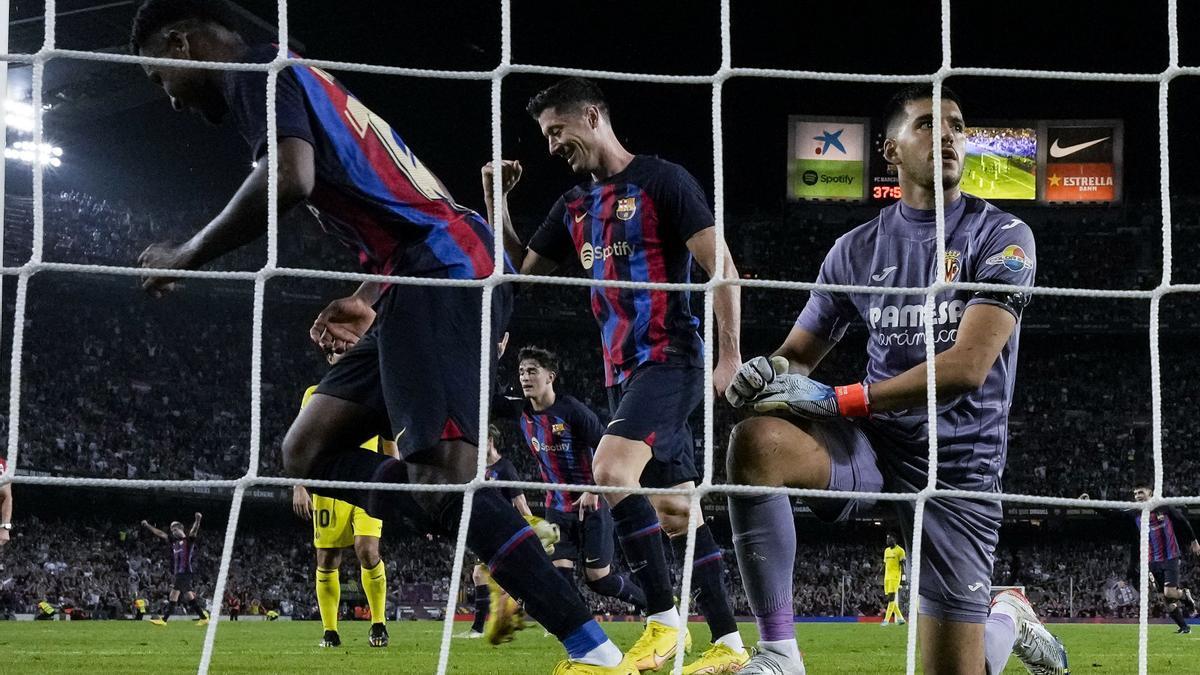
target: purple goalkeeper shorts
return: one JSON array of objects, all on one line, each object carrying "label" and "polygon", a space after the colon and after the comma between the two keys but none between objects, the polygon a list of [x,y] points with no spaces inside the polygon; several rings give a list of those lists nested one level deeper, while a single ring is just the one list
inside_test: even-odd
[{"label": "purple goalkeeper shorts", "polygon": [[[944,620],[975,623],[984,623],[989,612],[991,579],[1003,508],[998,501],[955,498],[938,498],[927,501],[924,510],[919,595],[922,599],[922,612]],[[830,491],[916,493],[927,484],[926,467],[927,447],[901,447],[867,426],[844,418],[811,424],[808,431],[827,448],[831,461]],[[845,520],[874,506],[875,499],[814,499],[807,502],[817,516],[830,521]],[[915,501],[894,501],[906,544],[912,541]],[[946,489],[960,489],[938,478],[938,487]]]}]

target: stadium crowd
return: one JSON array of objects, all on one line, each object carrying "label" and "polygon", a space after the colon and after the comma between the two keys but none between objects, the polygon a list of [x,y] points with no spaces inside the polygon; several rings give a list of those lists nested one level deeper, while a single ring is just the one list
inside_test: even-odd
[{"label": "stadium crowd", "polygon": [[[198,479],[241,476],[249,463],[251,299],[246,282],[192,281],[168,303],[150,301],[131,277],[38,273],[30,284],[22,365],[21,472],[105,477]],[[1146,336],[1149,314],[1147,301],[1041,296],[1026,311],[1005,481],[1006,491],[1040,495],[1127,498],[1133,480],[1150,475],[1150,362]],[[29,527],[33,514],[19,514],[22,536],[1,555],[0,610],[50,596],[103,615],[126,608],[132,597],[161,593],[163,559],[146,540],[114,523],[97,522],[73,527]],[[1038,237],[1039,286],[1152,289],[1162,276],[1158,205],[1128,205],[1115,209],[1012,209],[1033,224]],[[278,447],[305,387],[319,379],[326,365],[307,341],[306,330],[316,312],[338,292],[329,284],[290,279],[269,284],[262,370],[263,449],[259,458],[260,475],[281,474]],[[204,214],[204,206],[183,204],[169,214],[64,191],[46,196],[46,260],[129,265],[148,241],[183,238]],[[744,277],[810,281],[836,236],[872,217],[878,210],[861,204],[787,210],[782,238],[779,217],[750,214],[727,218],[729,242]],[[582,288],[538,285],[525,289],[517,304],[511,345],[538,344],[557,351],[562,359],[559,390],[573,394],[602,414],[607,409],[595,332]],[[311,609],[311,552],[302,536],[250,530],[242,540],[235,563],[251,548],[260,557],[252,567],[238,564],[234,587],[247,594],[243,607],[282,607],[286,600],[298,616]],[[853,545],[822,565],[798,567],[797,612],[818,615],[842,611],[877,612],[878,551]],[[1046,613],[1064,612],[1062,579],[1089,578],[1087,591],[1074,585],[1075,612],[1118,612],[1129,590],[1084,547],[1059,556],[1052,547],[1021,552],[1018,571],[1044,586]],[[1163,451],[1167,494],[1200,494],[1200,463],[1188,449],[1200,430],[1197,396],[1185,388],[1163,399]],[[757,289],[744,291],[744,354],[764,353],[780,341],[804,302],[804,293]],[[1162,381],[1196,381],[1200,366],[1184,349],[1200,328],[1200,302],[1175,294],[1162,300]],[[389,555],[389,577],[422,586],[419,596],[433,598],[447,589],[446,550],[421,544],[404,560]],[[281,237],[281,263],[349,270],[349,255],[332,251],[311,222]],[[23,263],[31,245],[32,201],[10,197],[5,205],[5,264]],[[1175,201],[1174,261],[1200,258],[1200,207],[1200,202]],[[861,377],[863,331],[853,329],[817,375],[833,382]],[[521,448],[515,425],[504,424],[504,450],[527,478],[538,476],[531,456]],[[732,410],[717,405],[715,480],[724,481],[724,440],[736,419]],[[261,250],[253,249],[226,261],[223,269],[252,269],[261,264]],[[739,612],[747,611],[731,557],[726,564]],[[515,360],[510,352],[497,375],[501,383],[515,383]],[[1191,266],[1177,263],[1176,282],[1197,282]],[[211,571],[217,547],[202,548],[202,569]],[[0,431],[8,428],[7,406],[0,406]],[[7,393],[8,369],[2,369],[0,393]],[[623,612],[592,597],[598,609]],[[692,420],[700,437],[702,415]]]},{"label": "stadium crowd", "polygon": [[[69,607],[91,618],[121,618],[132,614],[136,599],[146,599],[148,613],[156,613],[167,595],[169,580],[169,546],[140,529],[137,524],[96,517],[47,517],[25,516],[11,543],[0,551],[0,617],[35,612],[36,604],[45,599],[57,608]],[[1098,534],[1093,541],[1034,540],[1012,545],[1002,538],[994,578],[996,585],[1022,585],[1038,604],[1039,612],[1050,617],[1136,617],[1137,592],[1124,575],[1128,567],[1129,543]],[[317,616],[312,587],[313,558],[309,529],[281,505],[274,524],[261,517],[241,523],[230,568],[229,594],[238,598],[244,614],[275,612],[301,620]],[[878,616],[881,611],[882,547],[848,539],[828,544],[805,536],[800,542],[795,571],[795,612],[802,616]],[[441,538],[384,534],[382,556],[387,566],[390,604],[444,604],[450,584],[452,544]],[[197,551],[198,594],[212,593],[224,537],[216,517],[213,527],[203,527]],[[742,617],[750,614],[731,548],[725,548],[726,580],[735,612]],[[594,594],[580,586],[596,613],[627,615],[629,607]],[[358,575],[353,556],[345,558],[342,580],[356,580]],[[469,564],[461,588],[460,606],[469,611]],[[349,617],[359,596],[348,592],[342,609]],[[1152,611],[1161,612],[1157,597],[1152,597]]]},{"label": "stadium crowd", "polygon": [[[157,613],[167,596],[171,579],[169,545],[143,531],[135,521],[123,522],[96,517],[42,518],[31,514],[22,518],[10,544],[0,550],[0,617],[33,612],[42,599],[57,607],[83,611],[73,618],[120,618],[133,613],[136,600],[146,600],[149,614]],[[243,524],[237,536],[227,590],[226,611],[231,597],[236,597],[243,613],[253,615],[273,611],[296,618],[316,617],[317,609],[312,587],[314,563],[309,526],[293,518],[289,510],[279,509],[277,526],[266,527]],[[401,539],[385,537],[381,545],[389,582],[390,602],[446,602],[453,546],[442,539],[408,536]],[[211,594],[219,563],[224,534],[220,527],[202,527],[195,559],[199,595]],[[347,556],[343,579],[356,580],[358,575],[353,556]],[[353,601],[365,604],[361,597],[347,593],[344,611],[350,615]]]}]

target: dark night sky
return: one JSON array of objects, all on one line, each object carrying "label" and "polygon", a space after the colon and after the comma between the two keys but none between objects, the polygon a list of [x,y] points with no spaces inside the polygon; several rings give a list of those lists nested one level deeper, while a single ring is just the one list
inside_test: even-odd
[{"label": "dark night sky", "polygon": [[[103,196],[155,195],[178,199],[181,184],[205,201],[225,197],[248,167],[246,149],[234,134],[173,113],[133,66],[109,66],[92,73],[82,63],[63,59],[46,67],[55,94],[86,107],[63,106],[47,115],[48,134],[65,147],[70,161],[52,177],[52,185],[75,185]],[[952,23],[954,65],[1154,73],[1167,66],[1166,3],[1033,2],[980,3],[954,1]],[[939,2],[916,0],[887,5],[872,2],[802,3],[735,2],[731,13],[734,66],[903,74],[931,73],[940,63]],[[686,2],[560,2],[518,0],[513,3],[513,60],[522,63],[674,74],[711,74],[719,66],[719,4],[713,0]],[[499,62],[499,3],[453,0],[432,3],[407,1],[366,3],[290,2],[289,29],[313,58],[445,69],[490,69]],[[737,78],[724,85],[724,171],[730,210],[777,210],[783,199],[788,114],[876,116],[895,85]],[[489,83],[338,73],[366,104],[386,118],[464,203],[479,206],[478,166],[490,156]],[[1124,118],[1127,196],[1156,199],[1158,163],[1157,85],[956,77],[949,82],[964,99],[967,119]],[[713,179],[710,86],[605,82],[618,132],[634,152],[659,154],[684,164],[708,187]],[[503,80],[504,154],[525,162],[527,179],[514,206],[541,212],[572,180],[560,162],[548,159],[536,125],[522,113],[527,97],[554,78],[514,75]],[[133,5],[59,19],[59,47],[102,50],[124,42]],[[1190,154],[1199,129],[1188,104],[1198,87],[1193,78],[1180,78],[1172,86],[1172,142],[1180,162]],[[1182,62],[1200,64],[1200,11],[1183,4],[1179,19]],[[39,23],[13,31],[13,50],[34,50],[41,43]],[[272,24],[275,3],[249,0],[241,5]],[[40,13],[41,3],[16,0],[14,18]],[[59,12],[102,3],[62,1]],[[1176,173],[1175,191],[1196,191]]]}]

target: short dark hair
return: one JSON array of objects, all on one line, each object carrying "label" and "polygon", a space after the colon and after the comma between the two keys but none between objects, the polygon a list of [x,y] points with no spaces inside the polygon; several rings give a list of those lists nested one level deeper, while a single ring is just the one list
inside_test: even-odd
[{"label": "short dark hair", "polygon": [[570,77],[562,80],[542,90],[530,99],[526,107],[527,113],[536,120],[546,109],[567,109],[590,105],[596,105],[604,116],[608,117],[608,103],[600,87],[593,81],[577,77]]},{"label": "short dark hair", "polygon": [[1134,491],[1140,490],[1144,490],[1153,494],[1154,490],[1153,485],[1151,481],[1139,481],[1134,483]]},{"label": "short dark hair", "polygon": [[[933,98],[933,85],[929,83],[915,83],[906,86],[893,94],[885,107],[884,120],[885,133],[890,135],[894,124],[905,114],[906,108],[909,103]],[[950,100],[962,107],[961,101],[955,92],[944,84],[941,89],[941,96],[943,101]]]},{"label": "short dark hair", "polygon": [[156,32],[167,26],[187,21],[217,24],[229,30],[234,30],[218,0],[145,0],[138,9],[132,24],[129,46],[131,54],[138,54]]},{"label": "short dark hair", "polygon": [[559,371],[559,359],[554,353],[545,348],[534,346],[526,346],[519,351],[518,358],[518,363],[527,360],[535,361],[538,365],[547,370],[557,374]]}]

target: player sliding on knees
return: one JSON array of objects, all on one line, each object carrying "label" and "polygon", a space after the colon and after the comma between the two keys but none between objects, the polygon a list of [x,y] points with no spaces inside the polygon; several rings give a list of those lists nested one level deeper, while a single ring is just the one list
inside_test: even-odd
[{"label": "player sliding on knees", "polygon": [[[301,479],[388,483],[463,484],[476,473],[481,366],[495,365],[480,362],[482,288],[472,287],[364,283],[354,295],[332,302],[319,316],[311,335],[327,351],[346,354],[327,372],[312,400],[293,423],[282,445],[287,474]],[[456,203],[441,182],[416,157],[397,133],[323,69],[296,64],[278,72],[275,96],[278,207],[282,213],[305,203],[326,229],[350,247],[368,273],[446,280],[481,280],[493,273],[493,229],[483,217]],[[148,0],[142,3],[133,24],[130,47],[136,55],[176,59],[179,65],[144,67],[147,76],[166,92],[175,110],[196,112],[212,124],[229,117],[250,146],[257,164],[221,213],[183,244],[154,243],[138,260],[146,268],[192,271],[259,238],[267,231],[268,133],[265,72],[225,71],[193,67],[187,62],[271,62],[278,53],[274,45],[249,45],[212,3],[195,0]],[[555,670],[567,673],[629,673],[621,652],[607,637],[574,590],[555,571],[531,528],[496,489],[476,491],[465,542],[477,556],[488,562],[497,581],[523,603],[529,614],[564,643],[568,656]],[[419,517],[446,534],[458,531],[463,493],[321,489],[323,494],[365,508],[370,515],[392,522]],[[491,338],[498,343],[511,311],[512,289],[501,285],[492,293]],[[358,447],[375,434],[395,439],[402,461]],[[157,297],[171,288],[170,272],[145,280],[145,289]]]},{"label": "player sliding on knees", "polygon": [[[529,103],[526,110],[538,122],[552,155],[561,157],[585,181],[562,195],[525,248],[511,227],[505,194],[520,178],[520,164],[505,161],[501,207],[507,252],[525,274],[550,274],[563,265],[577,264],[594,280],[690,283],[693,259],[711,276],[721,266],[727,279],[738,275],[729,251],[718,261],[715,220],[702,189],[684,167],[647,155],[633,155],[621,144],[611,124],[608,105],[600,88],[590,81],[570,77],[539,93]],[[591,306],[600,329],[611,419],[595,452],[593,471],[597,486],[691,488],[698,478],[688,417],[704,399],[703,346],[688,292],[592,287]],[[682,495],[647,495],[605,492],[623,553],[646,597],[647,627],[628,655],[640,670],[660,668],[675,654],[679,632],[687,628],[677,610],[661,532],[665,530],[682,562],[688,527],[689,499]],[[748,659],[723,583],[722,555],[709,528],[702,522],[697,529],[693,574],[698,604],[708,623],[713,645],[684,670],[685,674],[734,671]],[[721,393],[740,363],[740,290],[736,285],[717,288],[714,299],[719,349],[713,382]],[[490,168],[485,167],[485,201],[493,201]]]},{"label": "player sliding on knees", "polygon": [[[960,190],[966,126],[955,94],[943,87],[940,128],[934,128],[931,84],[908,86],[893,97],[886,112],[885,160],[897,167],[903,199],[837,241],[820,268],[817,283],[878,287],[879,293],[867,294],[814,290],[786,340],[771,357],[757,357],[740,367],[726,395],[731,405],[765,414],[739,422],[731,434],[727,461],[731,484],[870,492],[917,492],[927,484],[928,436],[924,296],[889,289],[921,287],[937,281],[985,282],[1031,288],[1034,280],[1034,239],[1027,224]],[[1028,601],[1017,591],[1004,591],[991,600],[989,590],[1002,513],[999,500],[938,497],[925,503],[920,578],[919,636],[925,673],[999,674],[1013,652],[1033,673],[1067,673],[1066,650],[1041,624]],[[972,292],[948,289],[938,293],[933,311],[938,415],[938,487],[997,494],[1007,450],[1007,425],[1017,363],[1019,323],[1028,296],[1020,290]],[[760,629],[761,650],[741,673],[794,675],[806,672],[793,625],[792,578],[797,533],[787,495],[730,496],[729,501],[735,547],[749,603]],[[808,377],[856,319],[868,328],[868,366],[864,381],[834,388]],[[867,500],[817,500],[808,504],[818,516],[841,521],[872,505]],[[937,270],[934,191],[942,190],[945,207],[945,279],[930,276]],[[898,500],[899,519],[910,540],[915,502]],[[942,183],[935,186],[934,161],[941,162]]]}]

